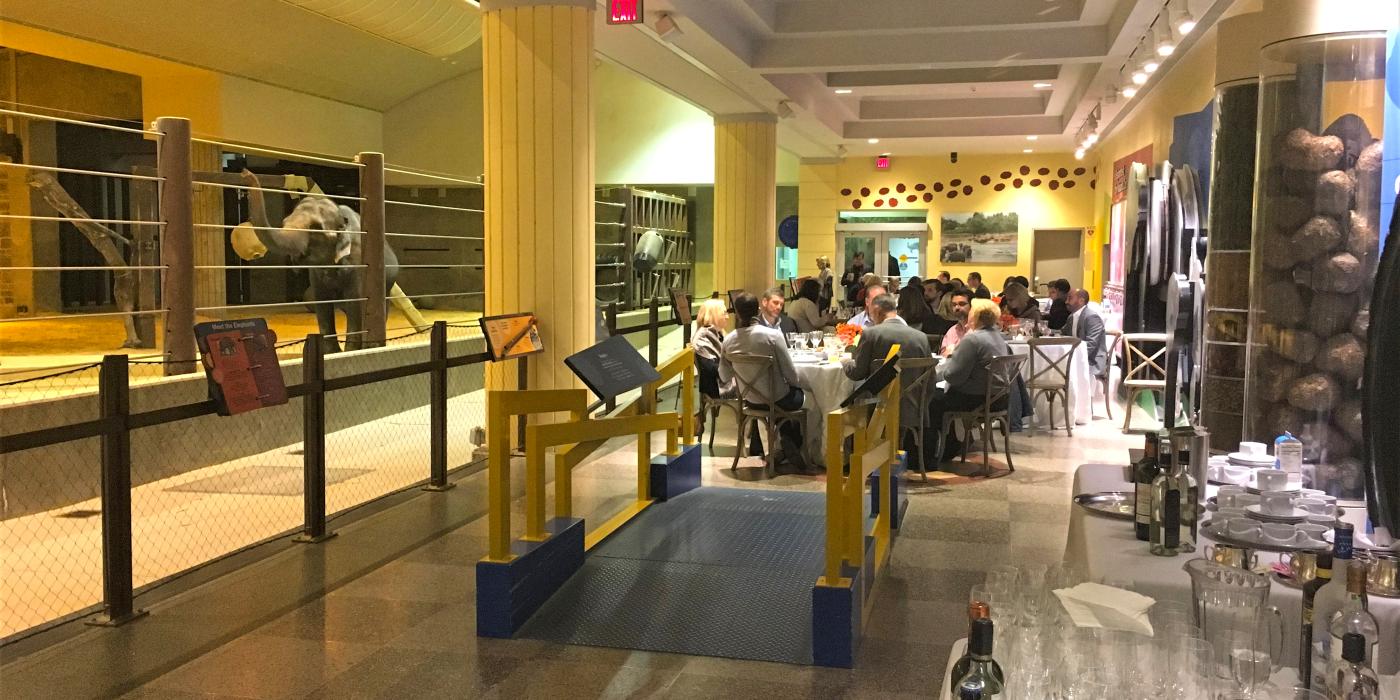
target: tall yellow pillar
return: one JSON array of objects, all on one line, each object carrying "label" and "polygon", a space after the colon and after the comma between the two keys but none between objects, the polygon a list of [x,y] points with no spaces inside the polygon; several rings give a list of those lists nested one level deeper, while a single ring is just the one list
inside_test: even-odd
[{"label": "tall yellow pillar", "polygon": [[832,273],[839,280],[843,271],[835,268],[841,262],[836,253],[836,225],[839,212],[849,206],[849,201],[843,202],[839,192],[839,173],[841,160],[837,158],[803,159],[799,167],[798,213],[799,229],[799,253],[798,270],[801,275],[817,275],[816,259],[819,255],[828,257],[833,267]]},{"label": "tall yellow pillar", "polygon": [[[482,0],[486,195],[485,234],[485,308],[488,315],[531,311],[537,314],[546,351],[529,359],[529,388],[564,388],[578,385],[562,358],[593,344],[595,327],[593,193],[594,138],[592,96],[593,0]],[[515,367],[494,367],[488,374],[488,388],[516,388]]]},{"label": "tall yellow pillar", "polygon": [[744,289],[756,294],[774,284],[776,272],[776,168],[777,163],[776,116],[763,114],[748,114],[715,118],[714,282],[716,289],[723,293],[730,289]]}]

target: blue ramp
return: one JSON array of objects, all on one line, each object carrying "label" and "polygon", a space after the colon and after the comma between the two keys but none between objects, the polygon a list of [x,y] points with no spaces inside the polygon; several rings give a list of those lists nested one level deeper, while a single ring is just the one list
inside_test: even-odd
[{"label": "blue ramp", "polygon": [[803,664],[812,664],[812,586],[821,572],[825,533],[825,496],[821,493],[704,487],[653,506],[591,552],[583,566],[522,628],[517,636],[573,644]]}]

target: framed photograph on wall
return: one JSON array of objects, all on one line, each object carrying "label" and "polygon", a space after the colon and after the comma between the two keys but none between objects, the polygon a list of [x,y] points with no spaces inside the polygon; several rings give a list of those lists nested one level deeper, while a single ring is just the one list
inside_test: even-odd
[{"label": "framed photograph on wall", "polygon": [[944,263],[1016,264],[1018,256],[1019,234],[1019,218],[1016,212],[945,213],[941,217],[939,260]]}]

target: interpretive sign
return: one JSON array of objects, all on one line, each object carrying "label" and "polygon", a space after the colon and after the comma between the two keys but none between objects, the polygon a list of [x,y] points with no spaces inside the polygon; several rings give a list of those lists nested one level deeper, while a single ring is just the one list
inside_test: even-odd
[{"label": "interpretive sign", "polygon": [[864,397],[874,397],[888,385],[892,380],[898,376],[897,364],[900,357],[896,354],[891,357],[887,358],[885,362],[852,392],[839,406],[843,408],[849,407]]},{"label": "interpretive sign", "polygon": [[670,292],[673,310],[673,316],[677,321],[678,325],[687,326],[692,323],[691,302],[691,298],[690,294],[687,290],[676,288],[671,288]]},{"label": "interpretive sign", "polygon": [[734,310],[734,304],[735,300],[739,294],[744,293],[745,289],[732,289],[727,292],[729,304],[728,310],[732,313]]},{"label": "interpretive sign", "polygon": [[545,348],[538,332],[537,319],[533,313],[519,313],[499,316],[481,317],[480,323],[492,361],[501,361],[543,352]]},{"label": "interpretive sign", "polygon": [[565,358],[564,362],[584,383],[595,395],[604,400],[612,399],[628,391],[639,388],[660,378],[659,374],[635,348],[622,336],[612,336],[592,346]]},{"label": "interpretive sign", "polygon": [[262,318],[198,323],[194,330],[209,385],[209,397],[215,401],[220,415],[231,416],[259,408],[287,403],[287,392],[275,350],[276,336]]}]

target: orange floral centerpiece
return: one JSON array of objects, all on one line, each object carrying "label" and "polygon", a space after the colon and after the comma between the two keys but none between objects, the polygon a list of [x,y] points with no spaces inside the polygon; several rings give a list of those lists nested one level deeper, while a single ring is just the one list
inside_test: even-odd
[{"label": "orange floral centerpiece", "polygon": [[1000,319],[1002,330],[1009,331],[1019,326],[1019,319],[1014,315],[1007,313],[1003,313]]},{"label": "orange floral centerpiece", "polygon": [[842,343],[848,346],[854,343],[857,337],[861,334],[862,330],[860,326],[852,324],[841,323],[836,326],[835,333]]}]

